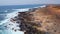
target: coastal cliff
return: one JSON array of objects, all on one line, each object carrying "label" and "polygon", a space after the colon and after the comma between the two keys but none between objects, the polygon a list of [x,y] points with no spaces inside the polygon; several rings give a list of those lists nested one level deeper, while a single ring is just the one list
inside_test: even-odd
[{"label": "coastal cliff", "polygon": [[56,5],[47,5],[47,6],[42,8],[38,7],[38,8],[29,9],[29,11],[22,12],[18,12],[17,18],[12,20],[17,22],[16,23],[20,24],[19,27],[20,27],[20,31],[24,31],[25,33],[26,34],[60,34],[60,15],[59,17],[60,13],[60,6]]}]

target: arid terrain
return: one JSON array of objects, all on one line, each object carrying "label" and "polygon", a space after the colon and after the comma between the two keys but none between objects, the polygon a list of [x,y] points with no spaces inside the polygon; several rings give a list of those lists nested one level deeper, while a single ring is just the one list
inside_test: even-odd
[{"label": "arid terrain", "polygon": [[19,24],[20,30],[20,31],[24,31],[25,33],[26,34],[60,34],[60,5],[47,5],[47,6],[42,8],[38,7],[38,8],[29,9],[29,11],[22,12],[18,12],[18,15],[16,19],[13,19],[13,21],[18,21],[15,23],[19,23],[20,25]]}]

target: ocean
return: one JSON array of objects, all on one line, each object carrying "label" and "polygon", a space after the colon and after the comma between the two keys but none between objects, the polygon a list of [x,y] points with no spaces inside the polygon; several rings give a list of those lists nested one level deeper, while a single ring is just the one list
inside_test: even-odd
[{"label": "ocean", "polygon": [[[36,5],[14,5],[4,6],[0,6],[0,34],[24,34],[24,32],[20,31],[14,32],[16,31],[11,30],[11,28],[15,27],[17,29],[19,27],[16,27],[16,24],[8,26],[8,24],[14,24],[12,23],[8,20],[11,20],[9,19],[14,17],[18,15],[15,13],[20,12],[27,11],[31,8],[41,7],[40,6],[42,7],[46,5],[42,4],[38,4]],[[9,27],[6,27],[7,26]]]}]

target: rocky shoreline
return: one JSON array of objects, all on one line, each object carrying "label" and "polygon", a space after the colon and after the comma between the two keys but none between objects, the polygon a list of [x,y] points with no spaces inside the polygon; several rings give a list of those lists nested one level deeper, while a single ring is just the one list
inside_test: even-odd
[{"label": "rocky shoreline", "polygon": [[60,16],[59,18],[60,13],[59,15],[60,7],[59,9],[60,6],[56,5],[49,5],[47,6],[42,8],[38,7],[38,8],[29,9],[29,11],[22,12],[18,12],[18,15],[15,17],[17,18],[12,20],[17,22],[16,23],[20,24],[19,27],[20,27],[20,31],[24,31],[25,33],[26,34],[60,34],[60,26],[59,28],[60,24],[59,26],[60,22],[60,18],[59,20]]}]

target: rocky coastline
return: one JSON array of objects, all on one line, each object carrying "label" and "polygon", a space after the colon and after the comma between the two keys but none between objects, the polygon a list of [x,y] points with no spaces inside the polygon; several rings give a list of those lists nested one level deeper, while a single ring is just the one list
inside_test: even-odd
[{"label": "rocky coastline", "polygon": [[22,12],[18,12],[18,16],[17,14],[16,19],[12,19],[12,20],[17,22],[15,23],[21,24],[19,25],[20,29],[18,30],[26,32],[24,33],[26,34],[60,34],[60,15],[59,17],[60,13],[59,14],[60,10],[59,6],[60,8],[60,6],[56,5],[47,5],[47,6],[42,8],[38,7],[38,8],[29,9],[29,11]]}]

